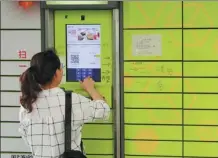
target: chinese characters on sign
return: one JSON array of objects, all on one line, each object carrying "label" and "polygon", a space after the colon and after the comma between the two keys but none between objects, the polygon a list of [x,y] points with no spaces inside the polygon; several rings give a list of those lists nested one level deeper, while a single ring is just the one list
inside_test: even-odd
[{"label": "chinese characters on sign", "polygon": [[31,155],[11,155],[11,158],[33,158],[33,156]]},{"label": "chinese characters on sign", "polygon": [[151,35],[133,35],[132,38],[132,48],[133,56],[161,56],[162,54],[162,42],[161,35],[153,35],[149,34]]},{"label": "chinese characters on sign", "polygon": [[19,49],[18,54],[19,59],[26,59],[27,58],[27,54],[26,50],[20,50]]}]

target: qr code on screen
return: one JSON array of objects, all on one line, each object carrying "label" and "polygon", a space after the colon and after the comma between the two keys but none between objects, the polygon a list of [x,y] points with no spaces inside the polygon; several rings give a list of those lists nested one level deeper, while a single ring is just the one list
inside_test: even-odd
[{"label": "qr code on screen", "polygon": [[79,64],[80,59],[79,61],[79,55],[71,55],[71,63]]}]

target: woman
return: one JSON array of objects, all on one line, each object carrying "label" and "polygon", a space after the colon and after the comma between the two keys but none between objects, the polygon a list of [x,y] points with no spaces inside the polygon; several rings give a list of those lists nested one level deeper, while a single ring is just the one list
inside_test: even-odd
[{"label": "woman", "polygon": [[[20,100],[21,104],[20,113],[20,126],[19,130],[23,138],[29,146],[34,158],[59,158],[64,152],[64,132],[65,104],[65,93],[62,89],[58,87],[62,78],[63,72],[59,58],[53,50],[47,50],[47,51],[38,53],[33,56],[31,60],[30,66],[22,75],[20,80],[21,82],[21,91],[22,95]],[[85,97],[75,93],[72,93],[72,141],[71,146],[72,150],[81,151],[81,131],[84,123],[91,122],[97,119],[107,119],[109,115],[110,109],[108,105],[94,87],[94,81],[90,78],[86,78],[81,84],[82,88],[92,97],[93,101]]]}]

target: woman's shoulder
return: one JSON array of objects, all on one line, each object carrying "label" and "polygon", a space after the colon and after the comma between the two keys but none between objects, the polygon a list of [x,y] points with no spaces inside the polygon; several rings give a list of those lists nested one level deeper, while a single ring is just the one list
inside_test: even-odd
[{"label": "woman's shoulder", "polygon": [[54,88],[42,90],[38,95],[38,97],[51,96],[63,95],[64,94],[64,90],[58,87],[54,87]]}]

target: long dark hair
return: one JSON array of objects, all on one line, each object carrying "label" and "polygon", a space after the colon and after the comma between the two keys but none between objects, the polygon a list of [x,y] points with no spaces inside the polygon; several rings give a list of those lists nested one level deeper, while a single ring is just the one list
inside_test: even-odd
[{"label": "long dark hair", "polygon": [[21,91],[22,95],[20,99],[21,104],[28,112],[32,112],[33,107],[32,106],[33,103],[37,100],[38,94],[42,91],[41,87],[47,85],[52,82],[52,81],[57,69],[60,69],[61,65],[60,60],[56,53],[54,49],[49,49],[49,50],[35,54],[32,58],[30,63],[30,67],[22,74],[20,78],[21,86]]}]

